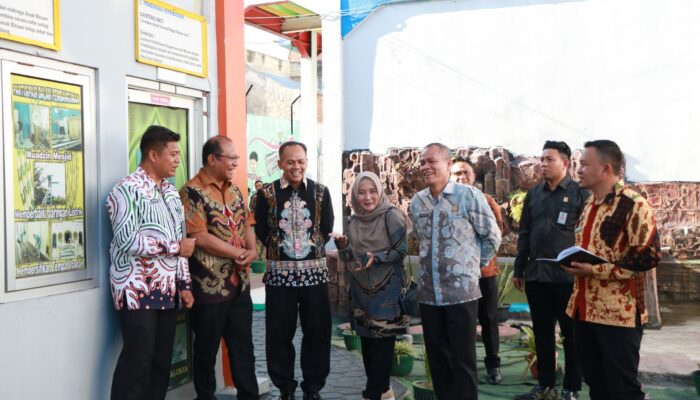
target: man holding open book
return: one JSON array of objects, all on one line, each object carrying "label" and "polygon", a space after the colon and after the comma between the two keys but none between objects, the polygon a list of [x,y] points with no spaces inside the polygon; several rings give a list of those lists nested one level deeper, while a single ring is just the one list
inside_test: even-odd
[{"label": "man holding open book", "polygon": [[576,356],[573,333],[573,322],[566,314],[566,307],[573,289],[573,277],[557,265],[540,260],[546,258],[555,259],[561,251],[575,244],[575,228],[587,194],[567,173],[570,161],[571,151],[565,142],[547,141],[544,145],[541,160],[543,182],[529,191],[525,199],[521,218],[517,254],[514,271],[514,284],[519,290],[525,289],[532,317],[537,357],[538,383],[530,392],[515,396],[516,400],[560,399],[556,389],[555,326],[557,319],[564,339],[565,371],[561,397],[565,400],[576,400],[581,386],[581,375]]},{"label": "man holding open book", "polygon": [[581,247],[610,262],[597,264],[574,262],[562,267],[576,277],[573,293],[569,302],[567,312],[574,320],[577,352],[585,381],[590,387],[590,399],[595,400],[641,400],[645,398],[638,377],[639,353],[642,335],[642,325],[648,321],[644,300],[645,271],[656,267],[660,259],[660,244],[652,209],[642,196],[626,187],[620,178],[624,167],[624,156],[616,143],[608,140],[586,142],[578,172],[581,186],[592,191],[594,197],[585,204],[576,233],[576,243]]}]

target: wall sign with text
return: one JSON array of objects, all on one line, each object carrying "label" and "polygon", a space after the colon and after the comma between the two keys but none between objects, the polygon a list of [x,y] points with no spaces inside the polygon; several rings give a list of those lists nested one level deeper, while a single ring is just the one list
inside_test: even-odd
[{"label": "wall sign with text", "polygon": [[[88,281],[94,278],[94,263],[88,262],[89,245],[98,246],[90,233],[94,228],[88,226],[88,207],[95,208],[96,192],[86,193],[86,171],[94,171],[95,133],[93,113],[93,76],[40,67],[35,65],[2,60],[2,96],[4,152],[2,153],[4,172],[4,219],[5,285],[0,292],[13,292],[79,281]],[[93,71],[82,67],[75,67],[82,71]],[[91,183],[96,177],[91,173]]]},{"label": "wall sign with text", "polygon": [[201,77],[207,77],[207,49],[206,20],[204,16],[198,15],[157,0],[135,0],[135,14],[136,60],[139,62],[173,70]]},{"label": "wall sign with text", "polygon": [[0,38],[38,46],[55,50],[59,50],[61,45],[60,34],[60,23],[59,0],[3,0],[0,4]]}]

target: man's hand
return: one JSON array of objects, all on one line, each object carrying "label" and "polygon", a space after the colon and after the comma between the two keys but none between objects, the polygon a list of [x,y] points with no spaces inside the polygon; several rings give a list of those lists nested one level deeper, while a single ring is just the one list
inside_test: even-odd
[{"label": "man's hand", "polygon": [[520,277],[513,277],[512,280],[514,286],[517,290],[522,291],[523,291],[524,285],[524,279]]},{"label": "man's hand", "polygon": [[337,243],[337,245],[339,249],[343,249],[347,247],[348,245],[348,240],[347,236],[333,232],[329,234],[329,237],[334,238]]},{"label": "man's hand", "polygon": [[188,257],[192,256],[193,252],[194,252],[196,239],[192,238],[184,238],[179,241],[180,246],[180,250],[179,255],[183,257]]},{"label": "man's hand", "polygon": [[191,291],[189,290],[181,290],[180,292],[180,296],[183,306],[187,309],[191,309],[194,304],[194,298]]},{"label": "man's hand", "polygon": [[246,249],[234,260],[236,264],[243,266],[249,264],[254,261],[256,260],[258,255],[256,250],[252,249]]},{"label": "man's hand", "polygon": [[575,276],[584,277],[593,275],[593,265],[588,263],[582,263],[571,261],[571,268],[564,265],[560,265],[564,270],[570,273]]}]

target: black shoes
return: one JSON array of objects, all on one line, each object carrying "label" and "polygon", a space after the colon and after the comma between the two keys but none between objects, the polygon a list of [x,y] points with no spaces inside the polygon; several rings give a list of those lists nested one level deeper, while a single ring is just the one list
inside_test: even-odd
[{"label": "black shoes", "polygon": [[500,383],[502,379],[499,368],[487,368],[487,380],[489,384],[495,385]]},{"label": "black shoes", "polygon": [[556,392],[556,388],[545,387],[540,385],[536,385],[530,392],[524,394],[516,395],[513,400],[558,400],[558,396]]},{"label": "black shoes", "polygon": [[567,389],[563,389],[560,396],[561,400],[578,400],[578,392],[574,391],[571,391]]},{"label": "black shoes", "polygon": [[323,399],[318,392],[314,393],[310,393],[312,394],[306,393],[304,393],[303,398],[303,400],[323,400]]},{"label": "black shoes", "polygon": [[295,392],[293,391],[289,391],[291,392],[281,392],[280,395],[279,400],[295,400]]}]

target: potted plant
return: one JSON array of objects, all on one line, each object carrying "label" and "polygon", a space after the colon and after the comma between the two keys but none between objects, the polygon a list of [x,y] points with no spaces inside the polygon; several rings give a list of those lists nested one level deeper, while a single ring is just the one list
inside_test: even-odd
[{"label": "potted plant", "polygon": [[418,357],[412,345],[406,341],[396,341],[394,348],[394,357],[392,361],[391,375],[394,376],[402,377],[410,374],[413,369],[414,359]]},{"label": "potted plant", "polygon": [[[533,379],[538,379],[537,358],[534,330],[528,326],[521,326],[520,328],[525,335],[523,342],[525,346],[516,348],[514,350],[526,352],[525,359],[527,364],[523,372],[523,376],[525,376],[529,370]],[[556,348],[561,348],[562,346],[559,338],[556,342]],[[555,366],[557,365],[558,353],[559,352],[555,351]]]},{"label": "potted plant", "polygon": [[700,396],[700,362],[698,365],[698,370],[693,371],[691,374],[695,387],[697,395]]},{"label": "potted plant", "polygon": [[361,348],[361,342],[360,335],[359,337],[353,329],[343,331],[342,336],[347,350],[357,350]]},{"label": "potted plant", "polygon": [[504,302],[510,294],[514,287],[512,278],[514,271],[511,264],[506,264],[498,277],[498,286],[499,290],[498,303],[498,322],[501,323],[508,321],[508,312],[510,304]]},{"label": "potted plant", "polygon": [[251,268],[252,272],[257,274],[265,272],[266,268],[266,263],[263,257],[263,252],[264,250],[261,245],[257,244],[256,243],[257,253],[258,251],[258,256],[257,260],[253,261],[251,264]]},{"label": "potted plant", "polygon": [[437,397],[434,391],[427,353],[424,345],[423,350],[423,360],[425,375],[425,381],[417,381],[412,384],[413,388],[414,398],[416,400],[437,400]]}]

